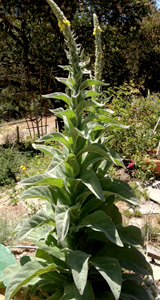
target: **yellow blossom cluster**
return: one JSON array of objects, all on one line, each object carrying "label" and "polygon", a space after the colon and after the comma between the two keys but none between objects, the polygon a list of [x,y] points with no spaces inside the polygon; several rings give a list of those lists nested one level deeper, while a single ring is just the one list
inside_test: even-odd
[{"label": "yellow blossom cluster", "polygon": [[97,30],[100,32],[102,32],[102,28],[101,30],[100,26],[96,27],[98,28],[94,28],[93,33],[94,37],[96,34]]},{"label": "yellow blossom cluster", "polygon": [[22,169],[23,171],[26,170],[26,167],[22,165],[21,164],[20,169]]},{"label": "yellow blossom cluster", "polygon": [[70,21],[66,19],[61,20],[63,21],[59,20],[58,21],[58,25],[61,31],[63,31],[65,27],[65,25],[68,25],[70,28]]}]

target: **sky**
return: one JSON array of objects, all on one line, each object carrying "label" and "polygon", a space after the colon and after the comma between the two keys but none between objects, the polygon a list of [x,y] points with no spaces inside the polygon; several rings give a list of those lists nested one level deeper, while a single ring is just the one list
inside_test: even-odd
[{"label": "sky", "polygon": [[160,0],[157,0],[156,3],[157,3],[157,7],[160,8]]}]

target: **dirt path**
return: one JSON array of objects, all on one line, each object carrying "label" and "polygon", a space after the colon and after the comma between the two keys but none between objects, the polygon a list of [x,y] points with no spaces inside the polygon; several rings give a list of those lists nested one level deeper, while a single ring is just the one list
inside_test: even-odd
[{"label": "dirt path", "polygon": [[[30,136],[30,132],[33,138],[34,135],[34,132],[32,128],[29,132],[28,126],[29,127],[30,129],[32,126],[36,126],[36,125],[29,121],[28,124],[26,122],[24,118],[23,120],[10,122],[7,122],[0,126],[0,145],[4,144],[8,142],[13,143],[17,141],[19,139],[20,142],[22,142],[26,140],[26,138]],[[56,127],[56,117],[52,115],[47,117],[47,133],[51,133]],[[45,129],[46,119],[44,116],[42,119],[43,130],[43,134],[41,135],[45,134]],[[35,132],[37,135],[37,131],[35,127]],[[18,136],[19,134],[19,138]]]}]

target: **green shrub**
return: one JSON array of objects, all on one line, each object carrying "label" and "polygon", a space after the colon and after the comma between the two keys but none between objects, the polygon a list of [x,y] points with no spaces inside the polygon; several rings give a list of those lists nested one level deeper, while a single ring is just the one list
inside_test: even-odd
[{"label": "green shrub", "polygon": [[26,157],[19,151],[16,148],[12,147],[7,148],[1,147],[0,148],[0,171],[1,169],[0,176],[0,185],[6,185],[17,182],[17,177],[20,171],[20,168],[21,164],[26,162]]},{"label": "green shrub", "polygon": [[[115,120],[119,120],[124,124],[129,125],[129,128],[125,131],[117,131],[114,135],[110,141],[110,146],[116,151],[122,154],[122,155],[126,161],[126,167],[130,163],[130,159],[134,161],[134,166],[128,169],[134,177],[144,180],[154,176],[152,166],[146,165],[145,160],[148,154],[148,150],[157,148],[160,138],[160,131],[158,126],[157,130],[153,135],[153,130],[156,124],[159,117],[160,97],[158,94],[149,95],[145,98],[139,95],[133,84],[131,86],[125,85],[121,87],[114,90],[112,102],[109,104],[109,108],[113,110],[114,112],[113,116]],[[106,95],[110,95],[113,89],[109,89]],[[114,131],[110,131],[111,136]]]},{"label": "green shrub", "polygon": [[[21,200],[37,197],[46,200],[46,209],[40,210],[24,223],[18,234],[19,239],[28,238],[32,240],[38,248],[35,258],[25,257],[15,266],[6,267],[1,279],[7,286],[5,298],[9,300],[24,285],[29,287],[31,295],[39,292],[45,299],[68,300],[82,300],[127,299],[132,298],[150,300],[149,295],[142,285],[138,285],[138,280],[148,274],[152,274],[151,268],[145,258],[136,247],[144,245],[140,230],[134,226],[123,227],[121,214],[115,204],[121,199],[132,206],[138,202],[133,191],[129,185],[117,179],[111,178],[105,174],[113,164],[123,166],[121,158],[116,152],[108,148],[103,134],[109,128],[123,128],[118,123],[110,118],[109,112],[105,107],[107,101],[100,101],[100,94],[93,87],[106,85],[94,79],[83,79],[83,74],[88,73],[86,69],[87,61],[81,60],[80,48],[75,42],[74,36],[70,29],[70,23],[52,0],[47,0],[58,20],[59,26],[65,37],[69,51],[67,55],[69,59],[69,66],[63,66],[64,70],[69,70],[69,78],[56,78],[67,86],[69,93],[55,93],[45,96],[63,100],[68,106],[66,110],[60,108],[54,110],[55,115],[63,119],[66,135],[56,132],[46,135],[38,140],[39,144],[33,144],[35,148],[51,156],[52,160],[46,172],[23,180],[22,184],[29,187],[22,196]],[[94,31],[97,43],[101,31],[95,15]],[[59,149],[42,143],[48,141],[57,141],[63,146]],[[95,65],[95,75],[97,70]]]}]

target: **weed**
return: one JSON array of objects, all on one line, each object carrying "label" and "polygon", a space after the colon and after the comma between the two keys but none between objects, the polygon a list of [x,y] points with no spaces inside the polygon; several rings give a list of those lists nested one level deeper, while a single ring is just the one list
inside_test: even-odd
[{"label": "weed", "polygon": [[134,214],[135,217],[142,218],[142,213],[137,209],[135,209]]},{"label": "weed", "polygon": [[134,215],[134,213],[128,209],[124,209],[122,213],[125,217],[130,218]]},{"label": "weed", "polygon": [[150,222],[146,222],[144,225],[143,229],[142,227],[142,232],[144,233],[145,239],[147,242],[151,241],[156,238],[157,239],[158,239],[160,232],[160,228],[156,227],[152,227],[151,223]]}]

